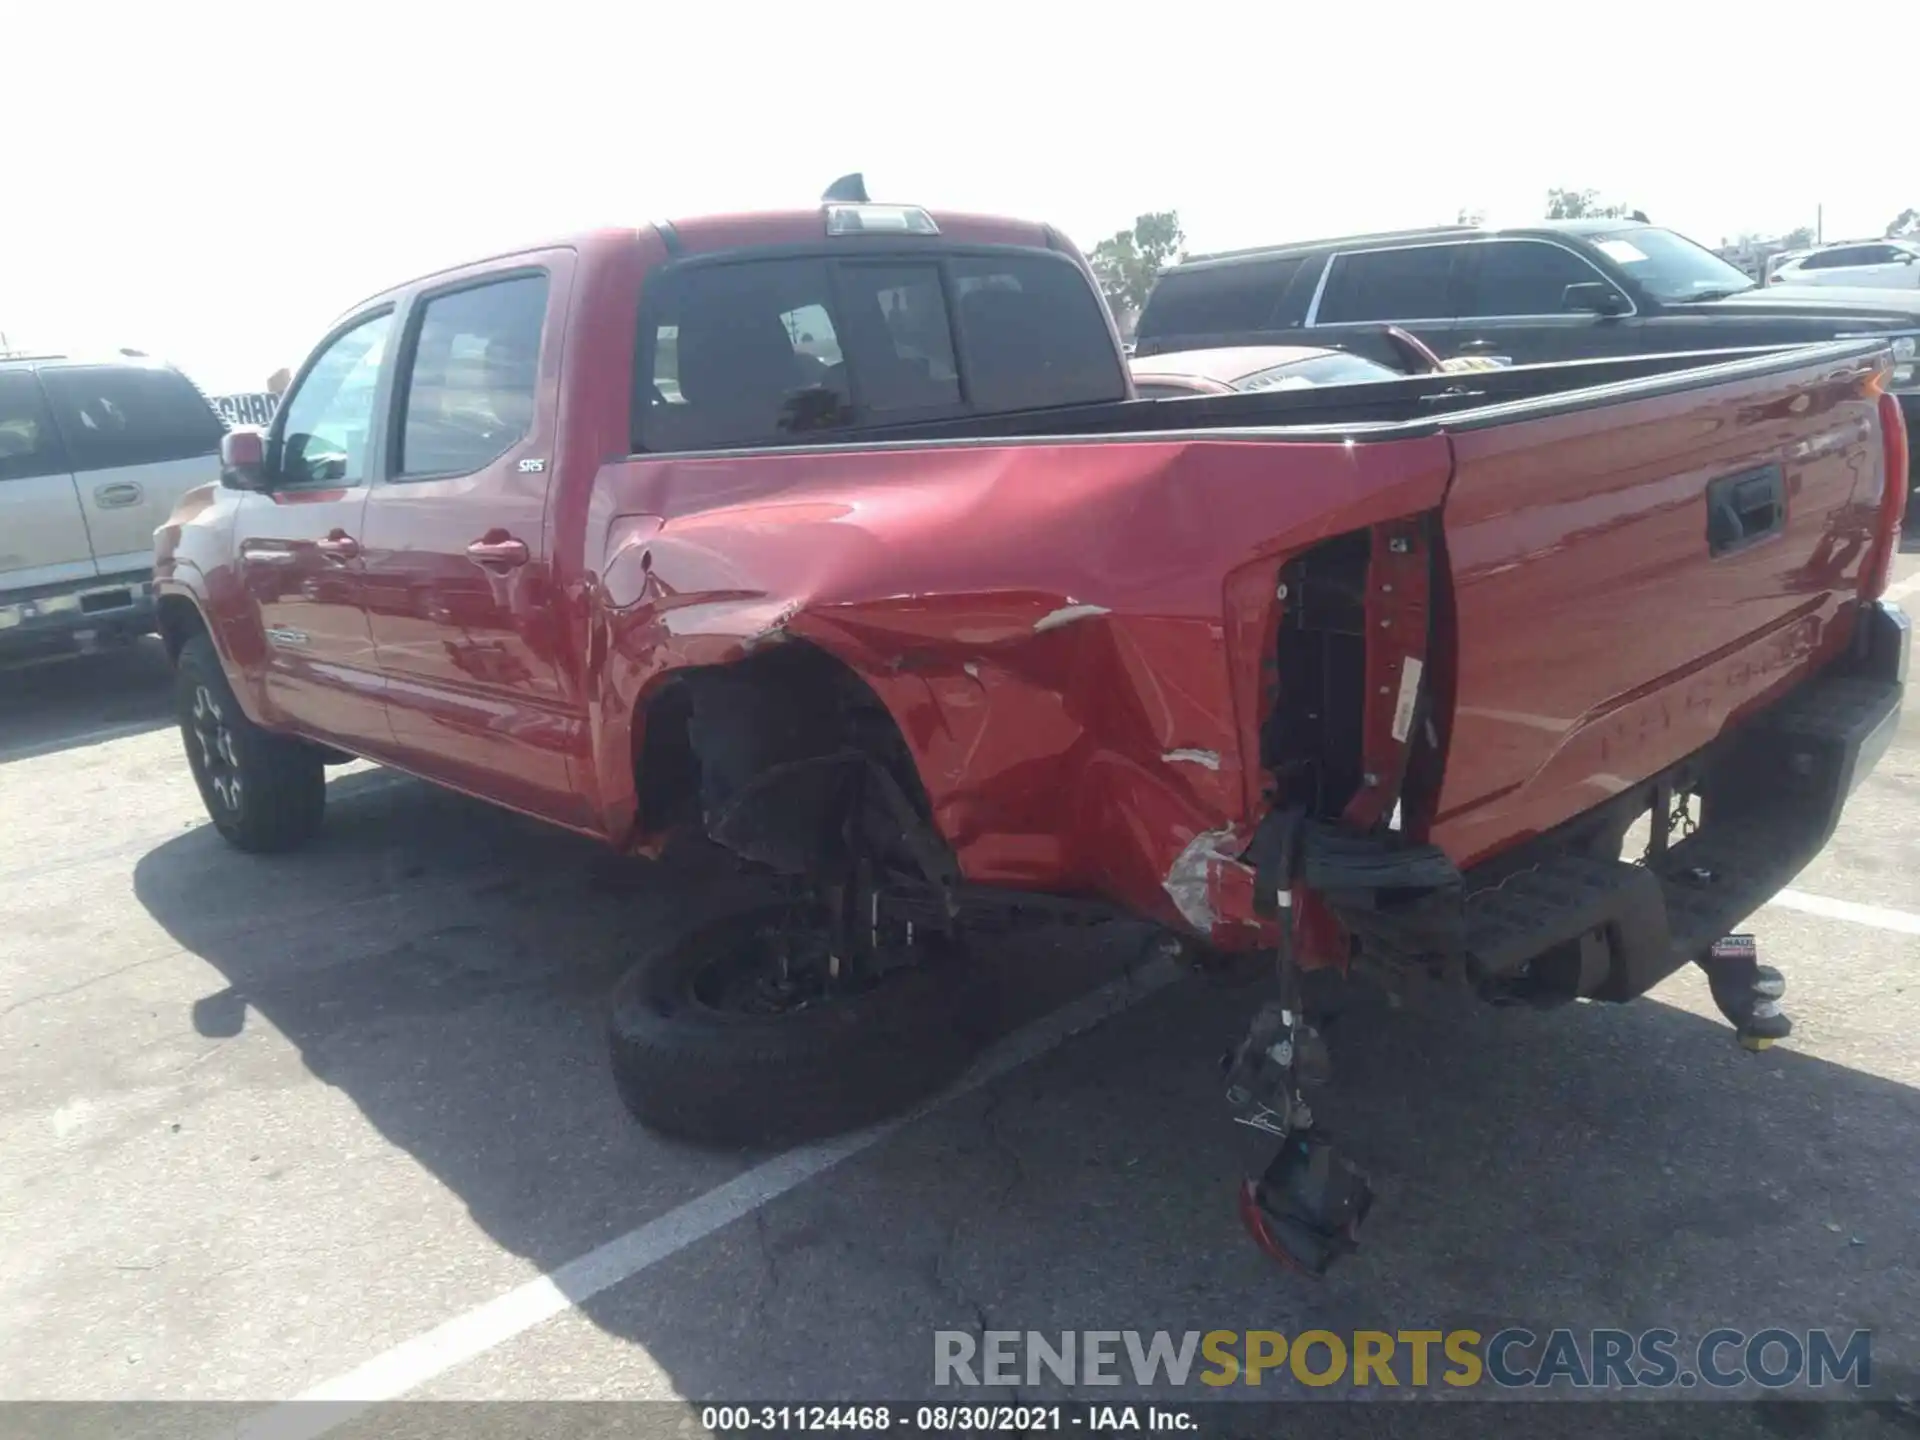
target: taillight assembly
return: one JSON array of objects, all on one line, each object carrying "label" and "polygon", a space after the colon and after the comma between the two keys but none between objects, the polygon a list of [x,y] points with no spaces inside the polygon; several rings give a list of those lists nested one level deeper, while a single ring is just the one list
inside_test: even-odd
[{"label": "taillight assembly", "polygon": [[1875,537],[1862,572],[1862,599],[1869,602],[1877,600],[1886,589],[1890,574],[1892,558],[1902,528],[1908,492],[1909,438],[1903,414],[1895,395],[1883,393],[1878,399],[1884,449],[1884,481],[1876,523]]}]

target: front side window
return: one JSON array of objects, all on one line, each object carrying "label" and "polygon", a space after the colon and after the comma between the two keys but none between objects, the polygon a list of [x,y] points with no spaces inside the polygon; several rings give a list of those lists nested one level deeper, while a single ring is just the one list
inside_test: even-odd
[{"label": "front side window", "polygon": [[359,484],[366,479],[367,446],[373,422],[378,378],[393,317],[390,311],[365,320],[335,338],[318,357],[281,408],[277,470],[282,481],[292,484]]},{"label": "front side window", "polygon": [[1461,245],[1431,245],[1391,250],[1340,254],[1333,258],[1314,323],[1383,322],[1448,318],[1452,312],[1449,295],[1450,274]]},{"label": "front side window", "polygon": [[68,469],[62,447],[44,403],[37,380],[29,370],[0,371],[0,482],[61,473]]},{"label": "front side window", "polygon": [[45,370],[41,378],[76,471],[82,472],[212,455],[217,452],[224,427],[209,403],[184,376],[168,369],[112,366],[79,366]]},{"label": "front side window", "polygon": [[1469,279],[1463,287],[1458,314],[1463,317],[1538,316],[1565,313],[1565,293],[1569,285],[1603,283],[1603,277],[1588,263],[1556,245],[1529,241],[1492,241],[1476,246],[1470,258]]},{"label": "front side window", "polygon": [[530,432],[536,403],[540,346],[545,320],[548,279],[544,274],[515,276],[426,300],[400,400],[402,418],[397,473],[403,477],[470,474],[493,462]]}]

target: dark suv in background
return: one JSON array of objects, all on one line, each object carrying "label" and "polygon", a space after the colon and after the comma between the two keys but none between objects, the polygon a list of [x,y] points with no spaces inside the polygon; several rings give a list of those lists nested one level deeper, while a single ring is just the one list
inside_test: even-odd
[{"label": "dark suv in background", "polygon": [[[1385,332],[1390,324],[1413,332],[1443,359],[1472,355],[1511,365],[1654,353],[1770,347],[1868,335],[1890,339],[1898,362],[1893,381],[1911,432],[1920,437],[1920,293],[1759,283],[1673,230],[1618,220],[1579,220],[1514,228],[1448,227],[1271,246],[1187,260],[1163,271],[1137,323],[1136,356],[1227,345],[1304,344],[1337,347],[1392,365],[1396,354]],[[1920,444],[1909,469],[1908,527],[1920,522]]]}]

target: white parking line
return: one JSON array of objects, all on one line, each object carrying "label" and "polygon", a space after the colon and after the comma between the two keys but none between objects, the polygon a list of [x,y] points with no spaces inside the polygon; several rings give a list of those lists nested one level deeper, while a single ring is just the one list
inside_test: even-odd
[{"label": "white parking line", "polygon": [[310,1388],[293,1400],[261,1410],[239,1427],[240,1440],[312,1440],[346,1423],[375,1403],[401,1397],[449,1369],[480,1356],[543,1322],[633,1277],[847,1159],[869,1149],[914,1120],[1032,1060],[1180,978],[1183,971],[1175,961],[1161,957],[1012,1034],[991,1049],[954,1085],[905,1116],[852,1134],[789,1151],[557,1268],[399,1345],[344,1374]]},{"label": "white parking line", "polygon": [[1920,591],[1920,572],[1887,587],[1882,596],[1885,600],[1900,602]]},{"label": "white parking line", "polygon": [[1920,936],[1920,916],[1897,909],[1839,900],[1792,889],[1780,891],[1769,904],[1777,907],[1903,934]]}]

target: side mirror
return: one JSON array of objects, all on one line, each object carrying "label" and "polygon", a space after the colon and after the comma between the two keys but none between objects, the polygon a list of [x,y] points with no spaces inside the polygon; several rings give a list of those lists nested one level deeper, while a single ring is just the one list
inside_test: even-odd
[{"label": "side mirror", "polygon": [[1414,375],[1436,373],[1442,370],[1443,364],[1438,354],[1412,333],[1398,326],[1388,325],[1384,332],[1385,338],[1395,350],[1407,373]]},{"label": "side mirror", "polygon": [[221,483],[229,488],[246,491],[265,491],[270,485],[266,461],[266,443],[264,433],[256,428],[244,427],[229,431],[220,439]]},{"label": "side mirror", "polygon": [[1597,281],[1571,284],[1563,292],[1562,308],[1570,311],[1591,313],[1606,317],[1613,317],[1625,314],[1628,308],[1627,300],[1616,288],[1604,282]]}]

